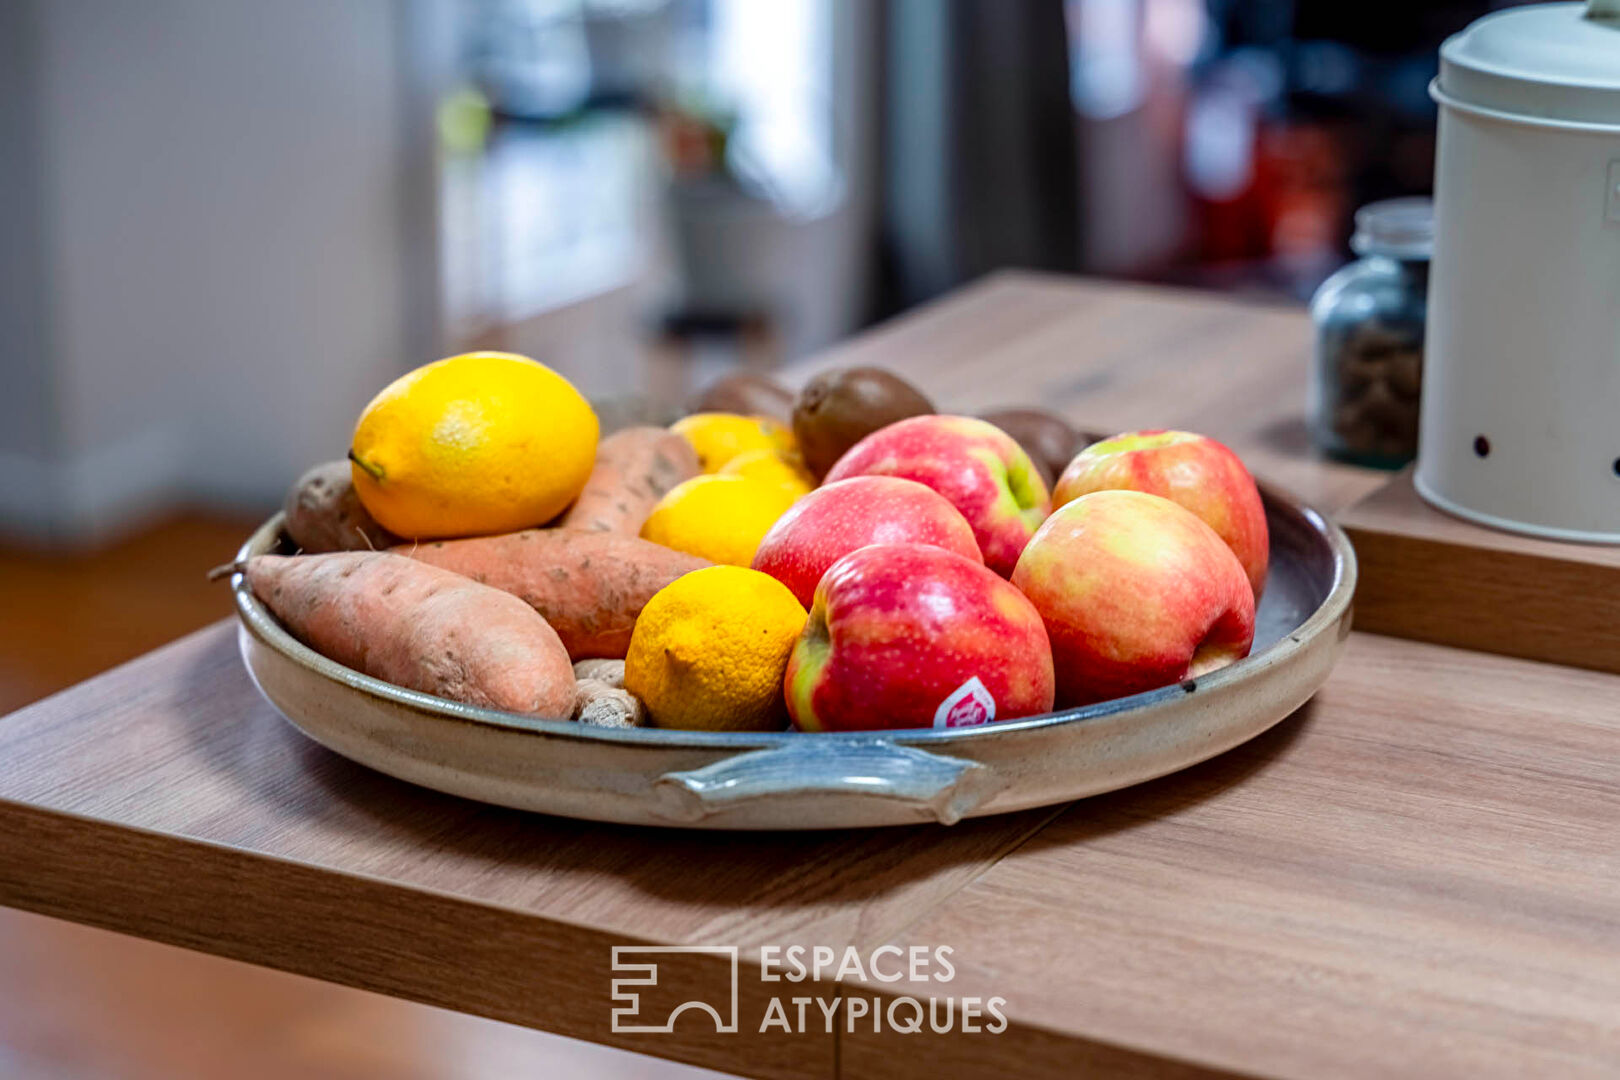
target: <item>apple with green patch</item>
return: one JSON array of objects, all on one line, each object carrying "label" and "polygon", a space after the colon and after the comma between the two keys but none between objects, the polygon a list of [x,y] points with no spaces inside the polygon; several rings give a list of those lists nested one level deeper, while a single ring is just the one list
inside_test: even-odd
[{"label": "apple with green patch", "polygon": [[1051,642],[1056,673],[1058,703],[1064,707],[1092,703],[1162,687],[1206,674],[1249,655],[1255,628],[1255,602],[1248,578],[1233,551],[1199,517],[1167,498],[1135,491],[1107,490],[1083,495],[1054,511],[1025,548],[1011,579],[1041,614]]},{"label": "apple with green patch", "polygon": [[1054,489],[1053,506],[1060,507],[1083,495],[1102,490],[1133,490],[1166,497],[1198,516],[1227,543],[1242,565],[1257,599],[1263,591],[1269,559],[1269,537],[1264,507],[1255,481],[1238,456],[1222,443],[1203,435],[1173,430],[1144,430],[1114,436],[1086,447],[1066,466]]},{"label": "apple with green patch", "polygon": [[807,623],[789,658],[784,695],[796,727],[808,731],[967,727],[1050,711],[1055,692],[1053,660],[1042,618],[1030,601],[1008,582],[969,558],[928,544],[906,543],[867,545],[835,561],[818,584]]},{"label": "apple with green patch", "polygon": [[925,415],[898,421],[866,436],[843,455],[825,476],[828,483],[865,475],[888,475],[919,482],[939,493],[955,506],[972,528],[986,565],[1001,576],[1008,576],[1029,539],[1051,509],[1046,485],[1025,451],[1013,438],[988,422],[971,417],[948,415]]}]

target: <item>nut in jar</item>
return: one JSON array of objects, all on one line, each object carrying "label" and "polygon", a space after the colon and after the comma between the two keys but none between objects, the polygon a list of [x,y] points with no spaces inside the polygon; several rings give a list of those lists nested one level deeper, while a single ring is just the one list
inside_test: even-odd
[{"label": "nut in jar", "polygon": [[1428,258],[1432,237],[1432,210],[1428,199],[1401,199],[1372,204],[1357,213],[1357,233],[1351,244],[1361,256],[1325,281],[1311,304],[1317,344],[1311,383],[1310,424],[1315,441],[1327,454],[1357,463],[1392,468],[1406,465],[1416,454],[1428,275]]}]

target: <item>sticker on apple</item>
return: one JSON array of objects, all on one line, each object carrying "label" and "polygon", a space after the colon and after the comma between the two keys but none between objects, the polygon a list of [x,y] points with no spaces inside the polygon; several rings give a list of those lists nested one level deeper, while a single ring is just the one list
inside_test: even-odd
[{"label": "sticker on apple", "polygon": [[956,728],[982,725],[994,721],[996,713],[995,700],[978,677],[974,676],[966,681],[943,700],[936,710],[933,728]]}]

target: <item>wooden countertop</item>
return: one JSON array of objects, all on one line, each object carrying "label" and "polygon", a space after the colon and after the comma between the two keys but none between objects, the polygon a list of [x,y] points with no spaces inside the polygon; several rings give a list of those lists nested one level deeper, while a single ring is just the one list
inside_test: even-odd
[{"label": "wooden countertop", "polygon": [[[1620,1057],[1620,677],[1357,633],[1328,686],[1300,713],[1253,743],[1182,774],[1073,805],[941,827],[791,835],[717,835],[596,825],[508,812],[416,789],[350,764],[302,739],[259,698],[237,658],[233,627],[222,623],[0,721],[0,903],[711,1067],[768,1077],[1017,1075],[1514,1076],[1614,1075]],[[1229,441],[1259,473],[1331,511],[1362,497],[1385,478],[1311,458],[1300,422],[1308,328],[1303,314],[1207,297],[1025,275],[999,275],[841,347],[816,363],[879,362],[913,377],[949,409],[1039,402],[1088,427],[1190,426]],[[683,1021],[672,1035],[612,1033],[612,945],[715,945],[741,948],[740,1031],[723,1035]],[[840,1015],[829,1034],[810,1005],[810,1033],[757,1032],[769,997],[841,995],[885,1004],[901,995],[1004,998],[1005,1032],[903,1035]],[[951,981],[760,983],[758,948],[791,945],[951,948]],[[656,994],[709,997],[727,973],[722,956],[669,956]]]}]

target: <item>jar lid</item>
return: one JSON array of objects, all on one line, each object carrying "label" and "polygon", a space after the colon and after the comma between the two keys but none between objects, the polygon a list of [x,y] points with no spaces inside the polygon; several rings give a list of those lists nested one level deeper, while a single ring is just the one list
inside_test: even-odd
[{"label": "jar lid", "polygon": [[1442,44],[1436,94],[1437,99],[1524,117],[1568,123],[1604,125],[1620,124],[1620,0],[1592,0],[1588,3],[1535,4],[1503,10],[1481,18]]},{"label": "jar lid", "polygon": [[1381,255],[1401,259],[1428,259],[1432,253],[1433,233],[1433,203],[1428,197],[1402,197],[1374,202],[1357,210],[1354,217],[1355,231],[1351,240],[1352,250],[1359,254]]}]

